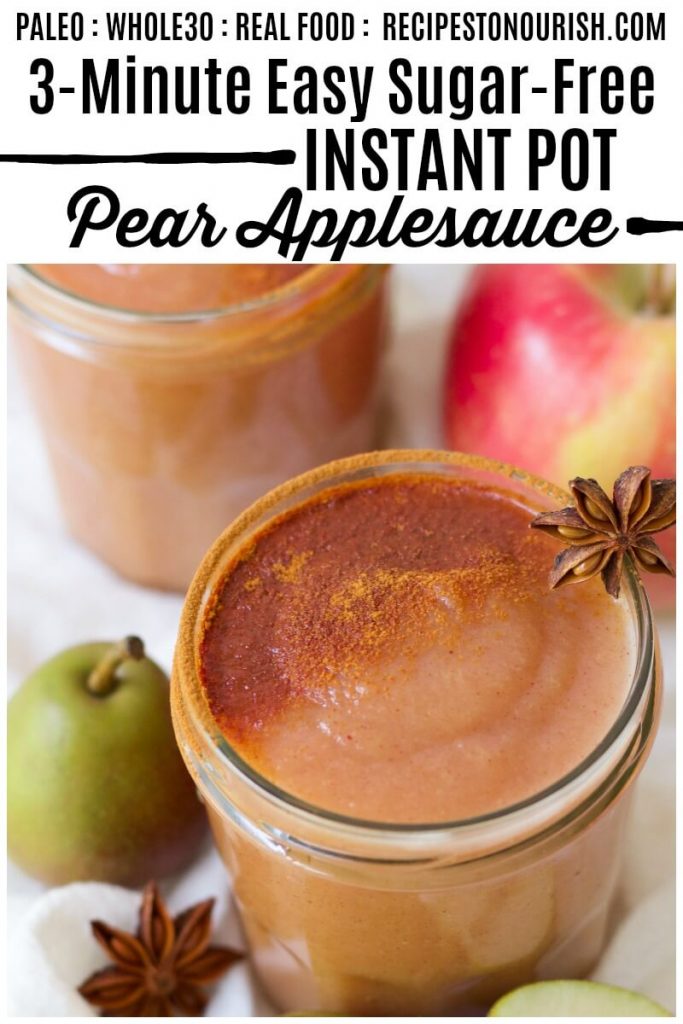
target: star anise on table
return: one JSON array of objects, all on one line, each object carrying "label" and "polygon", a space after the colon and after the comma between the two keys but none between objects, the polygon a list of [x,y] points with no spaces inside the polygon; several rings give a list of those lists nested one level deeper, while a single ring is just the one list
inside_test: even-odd
[{"label": "star anise on table", "polygon": [[615,482],[612,501],[594,479],[576,478],[568,483],[574,499],[574,506],[536,516],[530,525],[570,545],[555,558],[549,578],[551,589],[567,584],[580,582],[601,574],[607,593],[618,599],[625,556],[630,556],[636,568],[658,573],[676,574],[673,567],[650,535],[674,525],[676,516],[676,486],[674,480],[652,480],[650,468],[634,466],[625,470]]},{"label": "star anise on table", "polygon": [[213,898],[199,903],[172,918],[154,883],[150,881],[144,890],[137,931],[133,934],[117,929],[97,920],[91,922],[93,935],[114,963],[94,973],[77,990],[90,1004],[99,1008],[101,1016],[201,1016],[208,1000],[201,987],[218,979],[242,954],[226,947],[209,946]]}]

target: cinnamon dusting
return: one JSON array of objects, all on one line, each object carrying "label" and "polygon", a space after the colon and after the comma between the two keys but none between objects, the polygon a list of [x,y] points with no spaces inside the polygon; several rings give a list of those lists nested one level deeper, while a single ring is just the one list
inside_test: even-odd
[{"label": "cinnamon dusting", "polygon": [[303,700],[325,701],[340,680],[362,684],[369,663],[380,663],[400,650],[404,657],[416,656],[426,645],[448,645],[456,653],[467,641],[467,625],[485,615],[504,622],[507,607],[545,590],[545,569],[549,548],[547,538],[527,531],[528,512],[498,492],[445,477],[398,475],[332,488],[276,519],[251,541],[249,553],[230,568],[206,624],[201,650],[203,684],[213,713],[227,737],[246,743],[287,706]]},{"label": "cinnamon dusting", "polygon": [[310,559],[312,552],[307,551],[296,553],[288,553],[287,561],[279,561],[273,564],[272,571],[279,582],[286,583],[298,583],[301,579],[303,569],[307,561]]}]

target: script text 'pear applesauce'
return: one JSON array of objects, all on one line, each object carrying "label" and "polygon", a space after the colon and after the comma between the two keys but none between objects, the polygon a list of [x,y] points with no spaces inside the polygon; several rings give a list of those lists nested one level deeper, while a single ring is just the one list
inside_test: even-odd
[{"label": "script text 'pear applesauce'", "polygon": [[434,452],[380,452],[327,465],[273,491],[241,516],[209,550],[188,592],[177,642],[171,703],[179,746],[205,800],[216,840],[230,873],[256,970],[278,1009],[416,1016],[481,1013],[510,988],[534,979],[584,976],[602,952],[617,876],[631,786],[653,739],[659,699],[656,648],[648,603],[636,576],[628,575],[619,601],[609,597],[598,578],[551,593],[547,579],[557,545],[528,526],[535,513],[566,505],[566,494],[519,470],[472,456]]}]

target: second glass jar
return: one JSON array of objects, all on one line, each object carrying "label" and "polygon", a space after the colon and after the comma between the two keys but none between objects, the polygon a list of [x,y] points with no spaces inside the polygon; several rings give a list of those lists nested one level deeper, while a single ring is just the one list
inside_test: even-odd
[{"label": "second glass jar", "polygon": [[378,266],[312,266],[287,283],[246,302],[218,310],[158,315],[127,311],[82,299],[50,283],[30,267],[11,267],[9,282],[10,327],[44,434],[67,523],[73,535],[124,576],[141,584],[183,591],[208,544],[246,506],[280,482],[319,463],[374,446],[379,368],[385,331],[385,269]]}]

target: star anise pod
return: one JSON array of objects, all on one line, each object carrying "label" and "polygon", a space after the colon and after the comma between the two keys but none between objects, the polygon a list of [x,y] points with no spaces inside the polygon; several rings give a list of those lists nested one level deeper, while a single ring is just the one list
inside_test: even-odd
[{"label": "star anise pod", "polygon": [[77,990],[90,1004],[99,1008],[101,1016],[201,1016],[208,1000],[201,987],[218,979],[242,954],[226,947],[210,946],[210,922],[214,899],[204,900],[172,919],[154,883],[150,881],[144,890],[136,934],[122,931],[97,920],[91,922],[93,935],[113,962],[113,966],[106,967],[94,973]]},{"label": "star anise pod", "polygon": [[571,583],[577,583],[601,574],[607,592],[616,599],[619,595],[625,556],[629,555],[636,567],[653,572],[675,574],[674,569],[650,535],[674,525],[676,514],[675,480],[651,480],[651,470],[643,465],[627,468],[615,481],[612,501],[594,479],[575,478],[569,484],[575,504],[561,510],[537,515],[530,525],[570,545],[555,558],[549,578],[551,589]]}]

